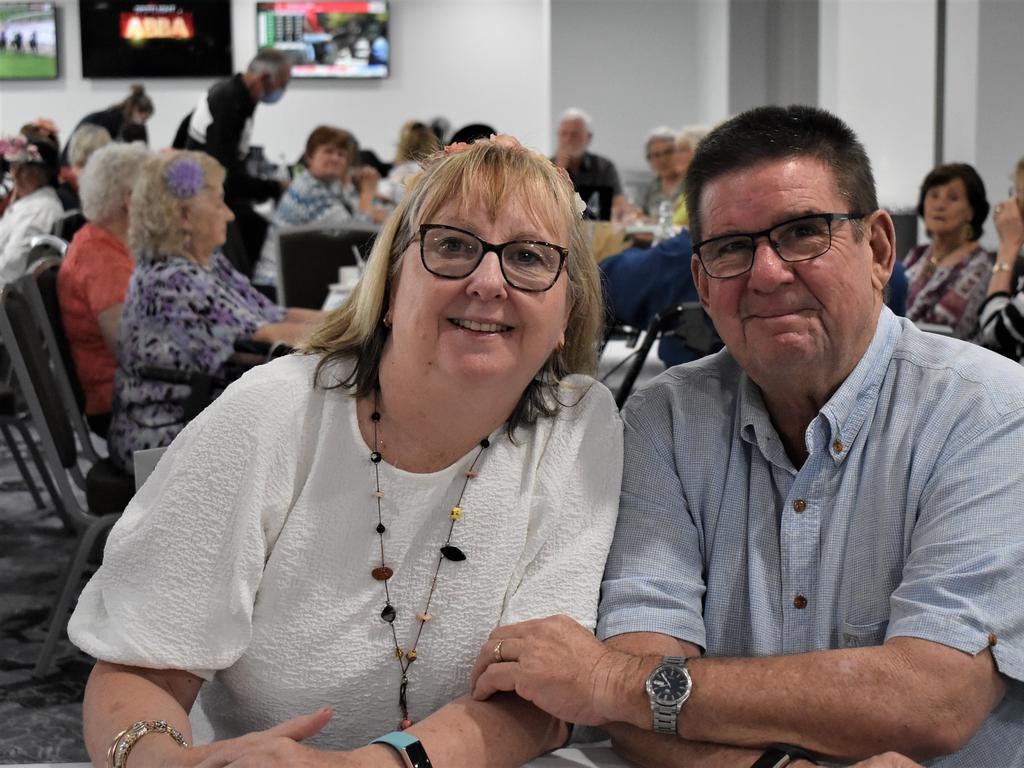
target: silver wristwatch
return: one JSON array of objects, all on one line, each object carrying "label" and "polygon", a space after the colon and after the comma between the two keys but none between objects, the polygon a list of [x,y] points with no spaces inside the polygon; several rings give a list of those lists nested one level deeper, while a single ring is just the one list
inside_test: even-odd
[{"label": "silver wristwatch", "polygon": [[655,732],[675,734],[678,713],[691,694],[693,685],[691,677],[686,667],[687,658],[680,656],[666,656],[660,665],[655,668],[647,679],[645,686],[650,702],[653,718],[653,728]]}]

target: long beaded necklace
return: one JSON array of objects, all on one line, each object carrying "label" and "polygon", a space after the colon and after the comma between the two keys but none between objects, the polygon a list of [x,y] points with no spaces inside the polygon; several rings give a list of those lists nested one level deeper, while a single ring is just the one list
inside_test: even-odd
[{"label": "long beaded necklace", "polygon": [[467,559],[465,553],[451,542],[455,525],[463,516],[461,503],[470,480],[479,476],[476,467],[483,452],[490,444],[486,437],[479,441],[480,448],[469,467],[463,472],[464,480],[457,502],[449,511],[450,524],[445,540],[441,547],[423,611],[417,614],[418,627],[411,648],[403,649],[398,639],[395,624],[397,613],[390,595],[389,581],[395,572],[386,563],[384,543],[384,535],[387,530],[382,518],[381,502],[384,496],[380,483],[380,463],[382,459],[378,430],[380,419],[379,390],[374,393],[374,409],[371,415],[374,439],[374,448],[370,455],[375,475],[375,489],[373,496],[376,501],[378,523],[375,530],[379,536],[381,563],[371,571],[372,578],[383,582],[385,590],[385,605],[380,614],[381,619],[390,625],[394,644],[394,654],[401,668],[399,703],[402,718],[398,726],[403,730],[414,724],[409,716],[407,694],[410,666],[418,659],[417,646],[425,626],[433,617],[429,610],[436,586],[442,562],[446,559],[456,563]]}]

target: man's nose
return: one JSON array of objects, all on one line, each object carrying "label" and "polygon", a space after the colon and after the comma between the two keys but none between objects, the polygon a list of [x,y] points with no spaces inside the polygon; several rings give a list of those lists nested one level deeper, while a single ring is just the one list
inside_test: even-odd
[{"label": "man's nose", "polygon": [[790,282],[793,278],[793,265],[781,258],[774,246],[767,237],[762,237],[755,244],[753,261],[749,275],[749,281],[756,290],[771,290],[779,284]]}]

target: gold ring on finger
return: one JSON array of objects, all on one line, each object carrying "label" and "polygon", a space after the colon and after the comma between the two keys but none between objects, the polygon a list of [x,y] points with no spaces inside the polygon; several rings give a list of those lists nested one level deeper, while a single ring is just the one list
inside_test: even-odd
[{"label": "gold ring on finger", "polygon": [[500,663],[505,662],[501,651],[503,640],[499,640],[495,646],[494,645],[493,654],[496,662]]}]

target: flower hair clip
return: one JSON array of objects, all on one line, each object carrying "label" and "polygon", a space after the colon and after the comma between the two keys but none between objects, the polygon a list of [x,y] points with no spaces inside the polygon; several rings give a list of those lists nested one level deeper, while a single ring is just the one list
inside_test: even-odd
[{"label": "flower hair clip", "polygon": [[582,218],[588,207],[587,203],[582,198],[579,193],[574,191],[573,194],[573,206],[577,215]]},{"label": "flower hair clip", "polygon": [[165,171],[164,178],[168,190],[177,198],[183,200],[193,198],[202,188],[205,182],[203,171],[200,165],[193,157],[181,157],[171,162]]},{"label": "flower hair clip", "polygon": [[30,142],[21,134],[0,138],[0,154],[6,160],[13,163],[25,163],[42,162],[42,157],[37,147]]}]

